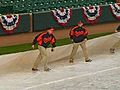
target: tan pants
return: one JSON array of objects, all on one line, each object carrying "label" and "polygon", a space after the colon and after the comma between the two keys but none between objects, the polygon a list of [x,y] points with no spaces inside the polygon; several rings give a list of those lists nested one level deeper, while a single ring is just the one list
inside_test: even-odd
[{"label": "tan pants", "polygon": [[112,47],[112,49],[118,48],[120,45],[120,39],[119,41],[115,43]]},{"label": "tan pants", "polygon": [[33,66],[34,69],[37,69],[42,60],[43,62],[44,60],[44,69],[45,69],[49,68],[47,66],[48,59],[47,56],[48,58],[46,50],[43,46],[38,46],[39,52],[39,54]]},{"label": "tan pants", "polygon": [[86,41],[85,40],[79,43],[73,43],[73,47],[70,57],[70,59],[74,59],[74,57],[78,49],[79,45],[81,46],[85,59],[86,60],[88,60],[89,59],[87,50],[86,45]]}]

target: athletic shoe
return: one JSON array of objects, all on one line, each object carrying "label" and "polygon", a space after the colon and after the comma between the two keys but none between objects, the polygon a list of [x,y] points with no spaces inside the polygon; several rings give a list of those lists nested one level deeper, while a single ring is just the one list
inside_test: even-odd
[{"label": "athletic shoe", "polygon": [[87,60],[84,61],[86,62],[91,62],[93,60],[89,59]]},{"label": "athletic shoe", "polygon": [[115,53],[115,49],[110,48],[110,53]]},{"label": "athletic shoe", "polygon": [[50,68],[46,68],[46,69],[43,70],[45,71],[50,71],[51,69]]},{"label": "athletic shoe", "polygon": [[70,58],[69,63],[74,63],[73,59],[71,59]]},{"label": "athletic shoe", "polygon": [[38,71],[38,69],[36,69],[32,68],[32,71]]}]

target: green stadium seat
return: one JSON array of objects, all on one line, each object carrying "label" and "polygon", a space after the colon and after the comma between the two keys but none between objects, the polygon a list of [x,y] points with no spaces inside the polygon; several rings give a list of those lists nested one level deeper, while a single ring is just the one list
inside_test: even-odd
[{"label": "green stadium seat", "polygon": [[114,0],[0,0],[0,4],[1,8],[3,6],[13,6],[14,11],[22,12],[27,11],[26,13],[29,12],[34,12],[43,11],[47,11],[60,8],[60,7],[69,8],[78,8],[83,6],[86,7],[84,6],[99,5],[105,5],[103,4],[107,5],[111,3],[113,3],[116,1]]}]

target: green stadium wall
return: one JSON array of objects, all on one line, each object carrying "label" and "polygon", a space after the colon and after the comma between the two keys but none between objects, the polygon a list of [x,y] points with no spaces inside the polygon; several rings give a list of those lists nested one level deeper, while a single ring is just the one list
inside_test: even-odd
[{"label": "green stadium wall", "polygon": [[[90,24],[86,22],[82,15],[82,12],[80,8],[76,8],[78,9],[72,9],[72,14],[71,18],[68,23],[65,27],[59,25],[54,18],[51,11],[47,12],[33,13],[32,16],[32,26],[31,25],[30,15],[29,14],[25,14],[21,15],[21,19],[18,27],[13,34],[19,33],[23,33],[28,32],[31,30],[31,26],[32,28],[33,33],[34,32],[41,31],[45,30],[45,29],[50,27],[54,27],[58,29],[69,27],[73,26],[77,24],[77,22],[81,20],[82,21],[86,24]],[[102,6],[102,14],[98,20],[97,23],[102,23],[113,22],[117,22],[118,20],[113,16],[111,10],[110,12],[110,8],[107,4],[107,6]],[[3,31],[1,27],[0,28],[0,35],[9,35],[7,34]]]},{"label": "green stadium wall", "polygon": [[[20,15],[20,21],[18,26],[15,30],[13,34],[22,33],[29,32],[30,30],[30,21],[29,17],[30,19],[29,14],[22,14],[24,15]],[[8,33],[4,32],[2,27],[0,25],[0,35],[12,35],[10,34],[6,34]]]},{"label": "green stadium wall", "polygon": [[[58,25],[58,24],[54,18],[51,12],[47,12],[45,13],[34,13],[33,16],[33,23],[34,21],[33,27],[33,31],[40,31],[52,26],[52,27],[59,28],[64,28],[62,26]],[[118,21],[112,14],[111,10],[110,12],[110,7],[108,6],[102,6],[102,14],[98,20],[97,23],[101,23],[114,22]],[[85,20],[82,15],[82,11],[79,9],[72,9],[72,15],[70,20],[66,26],[67,27],[73,26],[77,24],[77,22],[81,20],[82,21],[86,24],[88,24]]]}]

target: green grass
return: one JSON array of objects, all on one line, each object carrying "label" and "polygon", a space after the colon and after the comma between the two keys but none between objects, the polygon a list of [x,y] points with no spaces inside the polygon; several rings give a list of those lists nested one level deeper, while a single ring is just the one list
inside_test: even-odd
[{"label": "green grass", "polygon": [[[32,44],[30,43],[25,43],[27,44],[16,45],[10,46],[0,47],[0,55],[13,53],[22,52],[32,50],[31,47]],[[71,40],[69,38],[66,38],[58,40],[57,39],[56,46],[66,45],[71,43]],[[88,35],[88,39],[98,38],[97,37],[108,35],[113,33],[112,32],[108,32],[106,33],[102,33],[96,34]],[[35,49],[37,49],[37,45],[36,44]]]}]

